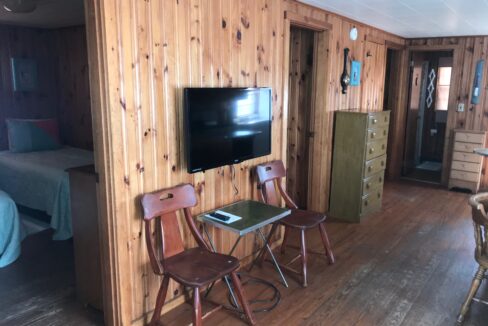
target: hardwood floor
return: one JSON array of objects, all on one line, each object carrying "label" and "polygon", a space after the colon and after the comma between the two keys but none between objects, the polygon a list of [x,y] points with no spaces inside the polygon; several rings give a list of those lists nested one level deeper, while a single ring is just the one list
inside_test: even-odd
[{"label": "hardwood floor", "polygon": [[[277,275],[269,264],[253,269],[253,275],[273,281],[281,290],[282,301],[273,311],[256,314],[258,324],[265,325],[454,325],[455,319],[468,289],[476,267],[473,256],[474,244],[470,210],[467,204],[468,195],[417,184],[403,182],[386,184],[383,209],[380,213],[369,216],[359,224],[328,223],[328,231],[336,258],[336,265],[329,266],[324,257],[311,255],[309,262],[309,285],[305,290],[288,275],[290,287],[285,289],[280,283]],[[169,312],[162,317],[162,322],[166,325],[188,324],[191,320],[191,306],[184,305]],[[474,302],[465,325],[488,325],[488,307]],[[226,311],[220,311],[204,321],[206,325],[230,325],[245,324],[235,315]],[[318,231],[309,235],[309,247],[322,250]],[[216,300],[225,300],[226,292],[220,283],[210,297]],[[249,298],[263,295],[257,287],[247,288]],[[479,295],[488,298],[487,286],[482,286]],[[288,249],[286,256],[294,254],[294,250]]]},{"label": "hardwood floor", "polygon": [[85,308],[76,300],[74,287],[75,281],[73,255],[73,245],[71,241],[51,241],[52,231],[47,230],[26,238],[22,244],[22,253],[18,260],[5,268],[0,269],[0,325],[13,325],[17,326],[26,325],[38,326],[57,325],[103,325],[103,317],[101,313],[89,308]]},{"label": "hardwood floor", "polygon": [[[328,222],[328,231],[336,258],[336,265],[329,265],[323,256],[309,255],[309,285],[305,290],[288,275],[289,289],[282,286],[276,273],[269,264],[254,269],[252,275],[273,281],[281,291],[282,299],[277,308],[270,312],[256,314],[259,325],[452,325],[467,291],[476,267],[473,257],[474,243],[472,226],[466,194],[451,192],[428,186],[402,182],[386,184],[383,211],[368,217],[359,224]],[[44,232],[29,238],[24,242],[25,251],[20,259],[8,268],[0,269],[0,325],[102,325],[101,314],[82,307],[75,299],[72,251],[71,242],[51,242],[49,233]],[[182,325],[191,323],[191,305],[183,305],[165,314],[162,319],[163,325]],[[204,325],[244,325],[244,321],[232,313],[222,310],[204,321]],[[474,302],[465,325],[488,325],[488,307]],[[307,237],[309,248],[322,251],[319,232],[313,232]],[[225,303],[227,293],[220,283],[210,298]],[[264,295],[260,286],[245,287],[250,298]],[[291,257],[296,251],[290,248],[284,257],[276,255],[283,259]],[[480,289],[480,296],[488,297],[487,285]],[[298,241],[297,235],[293,233],[289,243]]]}]

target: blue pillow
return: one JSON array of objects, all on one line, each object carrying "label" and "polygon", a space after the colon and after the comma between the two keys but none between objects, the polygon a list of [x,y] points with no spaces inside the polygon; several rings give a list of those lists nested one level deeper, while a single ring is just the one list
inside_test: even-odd
[{"label": "blue pillow", "polygon": [[9,151],[17,153],[60,149],[62,146],[59,135],[59,128],[56,119],[41,119],[37,120],[27,119],[6,119],[8,136]]}]

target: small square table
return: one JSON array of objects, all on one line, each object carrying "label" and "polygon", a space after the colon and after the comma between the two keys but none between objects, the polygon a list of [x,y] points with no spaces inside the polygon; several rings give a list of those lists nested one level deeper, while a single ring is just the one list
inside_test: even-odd
[{"label": "small square table", "polygon": [[[209,241],[213,251],[217,251],[208,231],[207,224],[211,225],[215,227],[235,233],[239,235],[228,255],[232,255],[242,237],[251,232],[256,232],[262,239],[265,245],[260,251],[268,250],[274,265],[282,280],[284,285],[288,288],[288,284],[270,247],[267,243],[267,238],[260,229],[277,221],[289,215],[291,211],[287,208],[282,208],[251,200],[243,200],[215,210],[235,215],[241,217],[241,219],[228,224],[218,220],[207,217],[208,212],[197,216],[197,220],[202,222],[204,232]],[[228,280],[226,279],[227,286],[228,286],[234,301],[236,302]],[[268,237],[272,236],[270,233]]]}]

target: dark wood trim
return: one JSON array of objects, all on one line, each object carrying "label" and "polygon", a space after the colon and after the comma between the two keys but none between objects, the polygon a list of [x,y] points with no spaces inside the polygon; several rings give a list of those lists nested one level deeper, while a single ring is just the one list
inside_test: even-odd
[{"label": "dark wood trim", "polygon": [[365,41],[371,42],[374,43],[381,45],[385,45],[385,40],[383,38],[379,38],[369,34],[366,34],[365,37]]},{"label": "dark wood trim", "polygon": [[400,44],[386,39],[385,44],[388,50],[389,49],[400,50],[404,50],[406,49],[406,45],[404,44]]},{"label": "dark wood trim", "polygon": [[293,12],[289,11],[285,11],[284,18],[289,20],[291,25],[308,29],[319,32],[322,32],[326,30],[332,30],[332,24],[306,16],[303,16]]}]

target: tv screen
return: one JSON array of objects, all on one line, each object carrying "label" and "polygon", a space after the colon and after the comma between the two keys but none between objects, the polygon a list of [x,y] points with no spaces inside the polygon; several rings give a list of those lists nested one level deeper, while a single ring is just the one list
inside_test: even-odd
[{"label": "tv screen", "polygon": [[271,154],[271,88],[185,88],[184,94],[187,164],[188,172],[193,173],[239,162],[261,156]]}]

